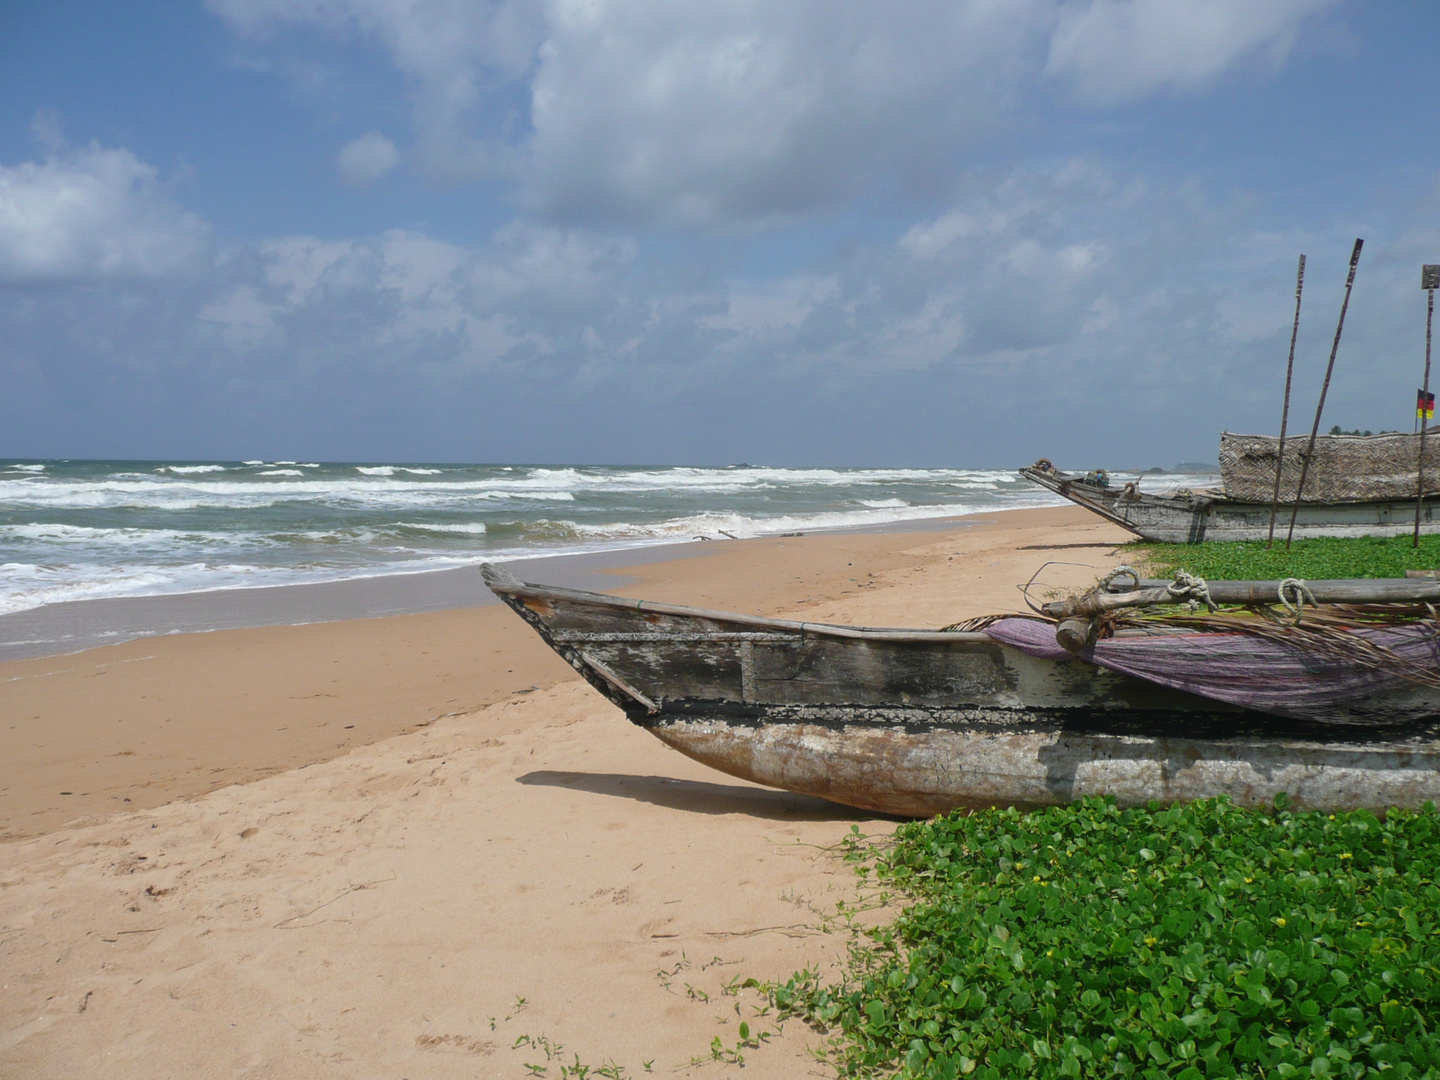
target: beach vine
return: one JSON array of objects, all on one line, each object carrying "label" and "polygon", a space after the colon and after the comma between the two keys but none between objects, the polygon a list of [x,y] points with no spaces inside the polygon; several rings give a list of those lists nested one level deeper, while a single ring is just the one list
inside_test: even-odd
[{"label": "beach vine", "polygon": [[1211,580],[1277,580],[1289,577],[1306,579],[1403,578],[1408,570],[1433,570],[1440,566],[1440,535],[1423,535],[1417,549],[1410,535],[1387,537],[1320,537],[1295,541],[1288,551],[1283,543],[1283,532],[1280,540],[1268,549],[1264,541],[1206,542],[1202,544],[1173,544],[1139,543],[1127,544],[1118,549],[1128,563],[1140,565],[1156,577],[1167,577],[1181,569]]},{"label": "beach vine", "polygon": [[826,1033],[829,1058],[842,1077],[898,1076],[1008,1080],[1014,1077],[1273,1078],[1440,1078],[1440,818],[1431,804],[1417,812],[1293,813],[1283,797],[1265,812],[1243,810],[1220,798],[1184,806],[1122,809],[1102,798],[1028,813],[1001,809],[901,825],[889,845],[875,845],[853,830],[848,857],[862,878],[882,883],[909,899],[891,924],[870,930],[851,947],[845,976],[831,984],[806,969],[784,983],[762,985],[780,1016],[798,1015]]}]

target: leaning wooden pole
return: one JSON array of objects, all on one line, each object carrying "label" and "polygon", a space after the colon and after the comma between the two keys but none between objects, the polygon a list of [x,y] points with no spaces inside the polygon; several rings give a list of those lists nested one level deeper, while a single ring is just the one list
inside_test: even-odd
[{"label": "leaning wooden pole", "polygon": [[1308,447],[1302,465],[1302,470],[1296,493],[1286,544],[1286,549],[1290,548],[1299,507],[1318,435],[1318,431],[1337,353],[1349,300],[1364,239],[1357,238],[1352,251],[1342,306],[1316,412]]},{"label": "leaning wooden pole", "polygon": [[1424,374],[1417,410],[1420,420],[1420,435],[1417,468],[1417,499],[1413,541],[1413,547],[1418,550],[1422,509],[1424,501],[1424,458],[1428,413],[1428,392],[1431,363],[1431,346],[1435,288],[1440,287],[1440,265],[1424,265],[1422,269],[1422,287],[1427,291],[1427,320]]},{"label": "leaning wooden pole", "polygon": [[1287,365],[1277,457],[1275,483],[1266,549],[1272,548],[1282,477],[1284,443],[1286,435],[1293,374],[1293,365],[1298,331],[1306,256],[1302,253],[1299,257],[1297,277],[1295,310]]}]

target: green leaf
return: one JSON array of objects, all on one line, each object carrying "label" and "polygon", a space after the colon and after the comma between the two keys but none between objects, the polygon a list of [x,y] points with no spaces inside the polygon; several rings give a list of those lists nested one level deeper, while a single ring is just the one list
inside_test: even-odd
[{"label": "green leaf", "polygon": [[1241,810],[1222,800],[1170,807],[1119,808],[1112,800],[1090,799],[1026,814],[1011,810],[952,815],[898,826],[889,845],[871,842],[853,849],[863,882],[902,897],[891,920],[858,937],[843,978],[825,985],[811,972],[766,990],[780,1015],[800,1014],[831,1028],[837,1069],[846,1078],[894,1074],[1004,1080],[1028,1074],[1042,1080],[1074,1075],[1176,1076],[1349,1076],[1377,1070],[1417,1080],[1437,1065],[1433,1038],[1440,1021],[1440,821],[1435,810],[1324,814],[1294,811],[1285,799],[1264,813]]}]

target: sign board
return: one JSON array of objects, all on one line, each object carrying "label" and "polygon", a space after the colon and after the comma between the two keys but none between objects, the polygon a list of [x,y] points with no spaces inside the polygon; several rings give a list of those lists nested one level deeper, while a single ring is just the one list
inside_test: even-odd
[{"label": "sign board", "polygon": [[1440,289],[1440,264],[1426,264],[1422,266],[1422,289],[1431,290]]}]

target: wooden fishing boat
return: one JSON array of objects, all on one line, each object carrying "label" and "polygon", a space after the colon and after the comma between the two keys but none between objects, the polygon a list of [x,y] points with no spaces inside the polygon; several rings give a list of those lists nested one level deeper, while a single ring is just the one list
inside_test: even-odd
[{"label": "wooden fishing boat", "polygon": [[[1222,490],[1188,489],[1167,493],[1142,492],[1135,483],[1112,487],[1107,477],[1103,483],[1095,473],[1064,473],[1044,461],[1018,470],[1022,476],[1149,541],[1167,543],[1196,543],[1206,541],[1265,540],[1270,532],[1271,502],[1232,499]],[[1405,500],[1392,499],[1338,503],[1301,503],[1296,516],[1294,538],[1407,535],[1414,529],[1416,501],[1413,497]],[[1430,495],[1423,502],[1420,531],[1426,534],[1440,530],[1440,496]],[[1288,530],[1292,506],[1283,505],[1275,528],[1283,540]]]},{"label": "wooden fishing boat", "polygon": [[1222,487],[1157,493],[1140,491],[1138,482],[1114,485],[1103,469],[1080,474],[1059,471],[1046,458],[1018,471],[1027,479],[1151,541],[1170,543],[1267,539],[1273,506],[1279,499],[1278,530],[1285,535],[1294,511],[1296,538],[1327,536],[1379,536],[1407,534],[1414,529],[1419,501],[1421,533],[1440,531],[1440,441],[1432,438],[1424,450],[1425,498],[1419,500],[1420,436],[1395,432],[1368,436],[1330,435],[1317,438],[1312,452],[1308,439],[1233,434],[1221,435],[1220,460]]},{"label": "wooden fishing boat", "polygon": [[[1112,795],[1123,805],[1185,801],[1224,794],[1247,807],[1268,804],[1283,791],[1301,808],[1414,806],[1440,798],[1440,689],[1378,670],[1349,671],[1336,694],[1314,694],[1298,709],[1284,710],[1284,679],[1297,686],[1327,673],[1324,657],[1292,655],[1198,631],[1118,632],[1105,641],[1083,641],[1076,654],[1057,644],[1055,623],[1022,618],[996,620],[979,630],[874,629],[752,617],[523,583],[498,566],[484,566],[485,583],[596,689],[637,725],[691,758],[729,774],[767,785],[897,816],[925,816],[961,807],[1052,805],[1090,794]],[[1246,683],[1234,683],[1231,655],[1212,663],[1217,643],[1265,654],[1255,677],[1283,682],[1255,709]],[[1440,671],[1435,629],[1427,625],[1379,647],[1407,651],[1405,660]]]}]

